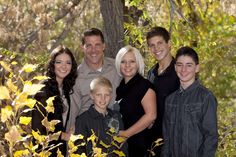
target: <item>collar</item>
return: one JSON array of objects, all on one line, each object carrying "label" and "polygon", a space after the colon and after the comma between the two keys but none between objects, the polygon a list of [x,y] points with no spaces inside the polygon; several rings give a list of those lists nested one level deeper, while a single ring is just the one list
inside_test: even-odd
[{"label": "collar", "polygon": [[84,73],[86,75],[90,73],[101,73],[107,68],[105,67],[114,66],[111,64],[112,63],[108,61],[107,57],[104,57],[103,59],[103,63],[101,68],[97,70],[94,70],[89,67],[86,63],[84,59],[85,58],[83,58],[81,63],[78,68],[79,70],[80,71]]},{"label": "collar", "polygon": [[184,90],[180,84],[179,93],[181,94],[188,93],[195,89],[196,88],[200,85],[200,83],[199,79],[196,79],[190,86],[185,89]]},{"label": "collar", "polygon": [[111,116],[112,114],[110,109],[108,107],[107,109],[107,113],[104,117],[103,114],[98,112],[94,107],[94,104],[92,104],[88,110],[89,115],[93,118],[95,119],[100,118],[112,117]]},{"label": "collar", "polygon": [[167,75],[171,73],[172,69],[172,66],[173,68],[175,64],[175,60],[173,56],[172,59],[170,63],[166,69],[159,75],[158,75],[158,71],[157,73],[159,66],[158,62],[155,66],[154,65],[153,71],[152,71],[155,76],[160,76]]}]

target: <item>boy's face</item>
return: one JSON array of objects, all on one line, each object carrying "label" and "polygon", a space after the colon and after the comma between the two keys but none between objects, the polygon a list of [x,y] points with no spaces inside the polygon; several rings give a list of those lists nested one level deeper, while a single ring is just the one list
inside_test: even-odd
[{"label": "boy's face", "polygon": [[109,104],[112,98],[112,94],[109,88],[108,87],[100,86],[98,85],[96,89],[90,94],[92,99],[94,102],[95,109],[99,112],[102,113],[106,112],[107,108],[107,107]]},{"label": "boy's face", "polygon": [[170,48],[171,46],[170,41],[166,42],[162,36],[155,36],[151,38],[148,41],[148,46],[150,51],[155,57],[158,61],[164,60],[163,59],[167,56],[168,56],[170,52]]},{"label": "boy's face", "polygon": [[196,65],[196,64],[190,56],[184,55],[179,57],[178,57],[176,61],[175,68],[177,74],[180,80],[181,85],[183,88],[187,88],[189,86],[195,81],[196,75],[199,71],[199,65]]}]

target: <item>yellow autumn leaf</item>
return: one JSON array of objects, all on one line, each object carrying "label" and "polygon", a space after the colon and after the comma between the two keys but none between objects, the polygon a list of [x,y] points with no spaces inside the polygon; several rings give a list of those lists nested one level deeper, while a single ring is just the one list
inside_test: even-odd
[{"label": "yellow autumn leaf", "polygon": [[116,154],[120,157],[125,157],[125,155],[123,151],[115,150],[111,151]]},{"label": "yellow autumn leaf", "polygon": [[162,138],[158,138],[155,142],[155,147],[158,146],[162,145],[163,143],[163,139]]},{"label": "yellow autumn leaf", "polygon": [[12,65],[16,65],[19,64],[15,61],[11,62]]},{"label": "yellow autumn leaf", "polygon": [[0,86],[0,100],[6,99],[10,99],[9,90],[4,86]]},{"label": "yellow autumn leaf", "polygon": [[40,154],[36,156],[40,157],[48,157],[52,154],[51,153],[50,151],[42,151],[39,153]]},{"label": "yellow autumn leaf", "polygon": [[20,118],[20,124],[28,125],[31,121],[32,117],[28,117],[22,116]]},{"label": "yellow autumn leaf", "polygon": [[106,144],[102,141],[98,142],[104,147],[106,148],[106,149],[110,147],[111,146]]},{"label": "yellow autumn leaf", "polygon": [[126,139],[126,138],[119,136],[115,136],[113,137],[114,141],[115,141],[119,143],[124,143]]},{"label": "yellow autumn leaf", "polygon": [[116,133],[116,131],[114,127],[111,127],[109,130],[109,132],[113,133],[112,134]]},{"label": "yellow autumn leaf", "polygon": [[23,93],[18,94],[18,95],[13,102],[12,105],[14,105],[17,111],[20,107],[21,108],[25,106],[29,106],[27,107],[33,108],[36,102],[36,100],[31,98],[28,98],[28,97],[27,93],[21,92]]},{"label": "yellow autumn leaf", "polygon": [[91,128],[92,134],[91,136],[87,138],[87,142],[91,141],[92,143],[92,147],[96,147],[96,142],[97,136],[96,136],[94,131],[93,131]]},{"label": "yellow autumn leaf", "polygon": [[102,153],[102,149],[97,147],[94,147],[93,150],[93,154],[97,155],[101,155]]},{"label": "yellow autumn leaf", "polygon": [[41,123],[44,124],[42,125],[46,127],[48,131],[54,132],[55,128],[56,127],[54,126],[60,122],[60,120],[53,120],[49,122],[46,116],[42,121]]},{"label": "yellow autumn leaf", "polygon": [[30,99],[26,99],[26,102],[25,100],[24,105],[30,107],[32,109],[36,103],[36,100],[34,99],[28,98]]},{"label": "yellow autumn leaf", "polygon": [[34,71],[37,67],[39,65],[31,64],[26,63],[21,70],[21,73],[23,71],[27,73]]},{"label": "yellow autumn leaf", "polygon": [[70,137],[70,141],[74,141],[73,142],[79,139],[83,139],[85,137],[81,134],[77,135],[73,135],[73,133]]},{"label": "yellow autumn leaf", "polygon": [[49,134],[49,141],[58,140],[61,134],[61,131],[51,134]]},{"label": "yellow autumn leaf", "polygon": [[5,70],[11,73],[13,71],[11,69],[5,62],[1,61],[0,62],[0,63]]},{"label": "yellow autumn leaf", "polygon": [[8,79],[6,83],[7,86],[11,91],[16,92],[17,92],[17,88],[18,90],[17,86],[14,85],[11,79]]},{"label": "yellow autumn leaf", "polygon": [[5,139],[10,143],[14,143],[21,139],[22,138],[20,133],[17,128],[17,126],[12,126],[9,131],[10,132],[5,133]]},{"label": "yellow autumn leaf", "polygon": [[57,157],[64,157],[59,149],[57,149]]},{"label": "yellow autumn leaf", "polygon": [[33,84],[30,82],[25,82],[24,86],[23,91],[24,92],[29,95],[34,95],[39,91],[41,91],[39,90],[45,86],[46,85],[40,84]]},{"label": "yellow autumn leaf", "polygon": [[1,122],[5,123],[8,119],[10,119],[13,114],[14,116],[13,110],[12,112],[12,107],[8,105],[6,107],[1,109]]},{"label": "yellow autumn leaf", "polygon": [[71,154],[77,151],[78,147],[74,145],[75,144],[71,141],[68,141],[69,154],[70,153]]},{"label": "yellow autumn leaf", "polygon": [[17,151],[14,153],[14,157],[16,157],[29,156],[30,154],[30,153],[28,149],[24,149],[26,150],[21,150]]},{"label": "yellow autumn leaf", "polygon": [[35,132],[37,131],[32,130],[32,134],[34,138],[35,139],[40,143],[44,142],[46,138],[46,136],[44,135],[40,135],[39,131]]},{"label": "yellow autumn leaf", "polygon": [[40,81],[48,79],[50,77],[44,76],[36,76],[32,79],[37,80],[39,80]]},{"label": "yellow autumn leaf", "polygon": [[111,145],[117,148],[118,149],[120,149],[122,145],[123,144],[118,143],[114,141],[113,142],[112,140]]},{"label": "yellow autumn leaf", "polygon": [[83,154],[70,154],[70,157],[87,157],[85,153],[81,153]]},{"label": "yellow autumn leaf", "polygon": [[89,137],[87,139],[88,143],[89,141],[93,141],[92,142],[96,140],[96,136],[94,132],[93,131],[92,129],[93,134]]},{"label": "yellow autumn leaf", "polygon": [[53,100],[55,99],[55,95],[54,97],[49,97],[46,101],[47,105],[46,108],[45,108],[48,113],[52,112],[53,113],[54,113],[54,109]]}]

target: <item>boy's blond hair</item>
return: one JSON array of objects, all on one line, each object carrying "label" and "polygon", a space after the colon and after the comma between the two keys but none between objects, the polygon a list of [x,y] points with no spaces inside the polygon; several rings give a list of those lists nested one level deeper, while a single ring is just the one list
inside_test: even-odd
[{"label": "boy's blond hair", "polygon": [[112,94],[112,86],[111,82],[106,78],[101,76],[99,77],[98,77],[92,80],[90,84],[90,92],[92,93],[99,87],[97,86],[107,87]]}]

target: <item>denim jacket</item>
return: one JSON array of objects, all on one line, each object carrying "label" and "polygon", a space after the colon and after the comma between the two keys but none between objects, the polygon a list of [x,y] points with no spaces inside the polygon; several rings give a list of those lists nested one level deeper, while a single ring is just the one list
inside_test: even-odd
[{"label": "denim jacket", "polygon": [[162,157],[214,157],[217,146],[218,139],[217,126],[217,103],[216,99],[212,93],[207,89],[200,84],[199,80],[197,80],[185,90],[181,88],[170,95],[167,99],[165,105],[165,109],[163,125],[164,146],[162,152]]}]

